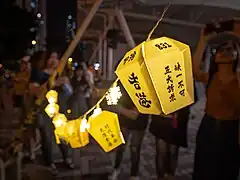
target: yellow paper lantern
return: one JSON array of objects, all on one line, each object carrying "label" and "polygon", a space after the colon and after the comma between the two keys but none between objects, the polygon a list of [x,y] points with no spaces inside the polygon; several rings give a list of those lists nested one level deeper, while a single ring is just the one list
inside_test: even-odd
[{"label": "yellow paper lantern", "polygon": [[65,128],[67,124],[66,122],[64,125],[57,127],[55,127],[54,133],[55,135],[56,143],[59,144],[61,143],[60,139],[66,141],[67,143],[66,136]]},{"label": "yellow paper lantern", "polygon": [[74,120],[68,121],[65,127],[65,140],[69,143],[72,148],[77,148],[85,146],[89,143],[89,135],[87,131],[88,130],[82,131],[80,131],[80,127],[82,123],[83,119],[76,119],[78,120]]},{"label": "yellow paper lantern", "polygon": [[121,132],[120,129],[118,118],[117,114],[107,111],[103,111],[98,115],[93,117],[93,116],[90,117],[88,122],[90,125],[89,132],[94,139],[98,142],[105,152],[108,152],[114,149],[125,142]]},{"label": "yellow paper lantern", "polygon": [[170,38],[166,37],[162,37],[154,40],[147,41],[143,44],[142,48],[144,60],[151,78],[152,82],[159,101],[161,105],[161,108],[164,114],[169,114],[174,112],[180,109],[193,103],[194,101],[194,92],[193,79],[191,58],[191,54],[189,46],[185,44]]},{"label": "yellow paper lantern", "polygon": [[62,143],[60,142],[60,138],[57,132],[59,132],[55,129],[54,133],[57,145],[58,144]]},{"label": "yellow paper lantern", "polygon": [[55,115],[52,121],[55,127],[56,128],[60,127],[66,124],[67,123],[67,119],[65,115],[60,113],[56,115]]},{"label": "yellow paper lantern", "polygon": [[59,113],[59,105],[58,105],[54,103],[50,103],[52,104],[48,104],[45,109],[45,111],[50,118],[52,118],[57,114]]},{"label": "yellow paper lantern", "polygon": [[50,104],[53,103],[57,103],[58,99],[58,95],[57,91],[53,90],[51,90],[47,92],[46,97],[48,101]]},{"label": "yellow paper lantern", "polygon": [[158,99],[152,83],[146,66],[142,55],[142,43],[130,51],[126,53],[126,54],[118,66],[116,70],[116,73],[121,82],[131,98],[140,113],[147,114],[154,114],[158,115],[162,113],[159,101],[156,99]]}]

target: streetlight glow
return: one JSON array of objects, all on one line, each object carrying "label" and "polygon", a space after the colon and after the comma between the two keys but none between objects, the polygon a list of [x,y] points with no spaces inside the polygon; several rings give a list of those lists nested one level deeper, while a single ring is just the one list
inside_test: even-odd
[{"label": "streetlight glow", "polygon": [[70,57],[69,59],[68,57],[68,61],[71,62],[74,60]]},{"label": "streetlight glow", "polygon": [[34,39],[32,42],[32,45],[36,45],[37,43]]}]

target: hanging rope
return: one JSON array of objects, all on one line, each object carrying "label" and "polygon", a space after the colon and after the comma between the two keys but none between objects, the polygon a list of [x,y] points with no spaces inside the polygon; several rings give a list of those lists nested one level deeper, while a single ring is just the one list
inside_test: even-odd
[{"label": "hanging rope", "polygon": [[157,22],[153,28],[150,32],[146,41],[148,41],[152,38],[151,37],[155,30],[163,19],[167,11],[171,5],[172,3],[172,1],[169,1],[168,5],[164,8],[163,12],[160,18]]},{"label": "hanging rope", "polygon": [[[105,93],[92,108],[91,108],[82,116],[80,117],[86,118],[90,113],[97,108],[99,108],[101,103],[102,103],[102,102],[106,97],[108,95],[109,91],[112,87],[116,87],[119,80],[119,78],[117,78],[111,86]],[[171,0],[168,5],[165,7],[163,12],[160,18],[149,34],[147,40],[148,41],[150,40],[153,33],[158,26],[160,22],[161,22],[165,15],[171,4]],[[53,75],[49,81],[53,80],[56,76],[57,72],[54,77]],[[64,65],[66,64],[64,63],[58,70],[62,70]],[[49,83],[52,85],[54,85],[54,83]],[[12,145],[14,145],[15,146],[13,141]],[[57,71],[59,72],[61,71]]]},{"label": "hanging rope", "polygon": [[[118,83],[119,79],[118,77],[111,86],[105,93],[99,101],[90,109],[83,115],[84,118],[88,116],[93,110],[97,108],[106,97],[110,89],[111,88],[117,86],[117,81]],[[163,19],[167,11],[171,5],[172,1],[169,1],[168,5],[164,8],[163,12],[160,18],[157,22],[153,28],[150,32],[148,36],[147,41],[149,41],[150,40],[153,33]]]}]

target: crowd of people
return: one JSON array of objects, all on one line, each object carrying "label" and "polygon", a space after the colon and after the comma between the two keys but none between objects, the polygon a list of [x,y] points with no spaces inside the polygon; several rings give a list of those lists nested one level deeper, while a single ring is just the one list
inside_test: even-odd
[{"label": "crowd of people", "polygon": [[[34,106],[35,101],[40,95],[49,79],[59,66],[59,54],[56,52],[37,52],[32,56],[25,56],[20,61],[20,69],[13,78],[13,97],[14,107],[18,109],[20,113],[20,120],[22,124],[24,124],[28,113]],[[94,80],[92,68],[89,68],[84,61],[76,69],[74,75],[70,76],[67,69],[63,72],[64,73],[55,80],[55,89],[58,93],[58,101],[60,108],[59,112],[64,114],[71,119],[77,118],[87,111],[92,106],[91,99],[94,84]],[[36,120],[28,128],[27,132],[24,136],[25,142],[25,148],[28,152],[31,160],[35,159],[34,146],[35,148],[39,142],[41,144],[42,152],[44,160],[47,166],[51,167],[53,173],[57,174],[57,169],[53,161],[52,152],[52,138],[54,133],[54,127],[51,120],[45,112],[44,102],[42,107],[39,107],[40,110],[36,117]],[[75,167],[69,154],[69,146],[65,143],[60,143],[59,146],[67,167],[71,169]],[[71,113],[66,112],[71,108]]]},{"label": "crowd of people", "polygon": [[[239,171],[239,139],[240,91],[239,80],[240,66],[239,62],[240,48],[238,40],[235,35],[228,33],[218,36],[214,34],[206,35],[202,32],[196,51],[193,57],[193,64],[194,80],[202,82],[206,85],[206,103],[205,114],[201,122],[196,139],[196,146],[194,162],[193,180],[217,180],[221,179],[230,180],[237,180]],[[126,141],[131,133],[130,145],[131,161],[131,180],[137,180],[139,177],[139,170],[141,145],[147,128],[155,138],[156,146],[156,154],[155,158],[158,180],[173,180],[178,162],[178,153],[180,147],[186,148],[188,146],[187,135],[187,129],[191,105],[169,115],[152,115],[140,114],[120,81],[119,86],[121,87],[122,97],[117,105],[111,106],[103,106],[103,109],[109,110],[118,114],[121,130]],[[15,105],[23,108],[22,120],[26,113],[32,105],[32,100],[38,97],[42,90],[43,86],[59,65],[59,55],[55,52],[37,52],[31,57],[27,56],[21,59],[21,68],[14,79],[15,83]],[[87,68],[86,64],[82,63],[75,70],[73,77],[69,78],[67,72],[56,79],[55,85],[55,89],[59,94],[59,98],[60,112],[66,114],[71,119],[77,118],[85,112],[91,107],[91,97],[94,87],[94,78],[92,74],[92,70]],[[36,128],[39,130],[41,139],[42,152],[46,165],[52,168],[54,174],[58,173],[53,161],[52,152],[52,139],[54,127],[51,120],[44,111],[44,106],[41,110],[37,115],[37,119],[31,132],[36,134]],[[116,180],[120,172],[120,167],[123,157],[126,145],[122,145],[115,150],[116,155],[113,166],[113,170],[109,177],[110,180]],[[68,154],[69,146],[62,142],[59,146],[66,164],[70,168],[74,168],[74,163]],[[217,39],[217,44],[210,53],[210,59],[206,60],[206,49],[209,45],[209,39]],[[209,70],[203,72],[201,66],[203,60],[210,62]],[[66,112],[69,107],[72,111],[70,115]],[[31,151],[31,141],[28,142],[30,153]],[[197,100],[196,91],[195,93],[195,103]],[[33,152],[31,158],[34,158]],[[151,119],[149,127],[149,119]]]}]

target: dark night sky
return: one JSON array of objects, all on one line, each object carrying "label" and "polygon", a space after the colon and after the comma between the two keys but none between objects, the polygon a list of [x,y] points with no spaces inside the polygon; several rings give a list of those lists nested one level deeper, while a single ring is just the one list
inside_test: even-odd
[{"label": "dark night sky", "polygon": [[48,29],[47,34],[48,38],[47,39],[48,43],[48,47],[51,49],[56,49],[60,51],[63,51],[66,47],[66,43],[65,45],[66,39],[66,21],[69,14],[70,14],[74,17],[76,17],[76,11],[77,9],[76,0],[47,0],[47,27]]}]

